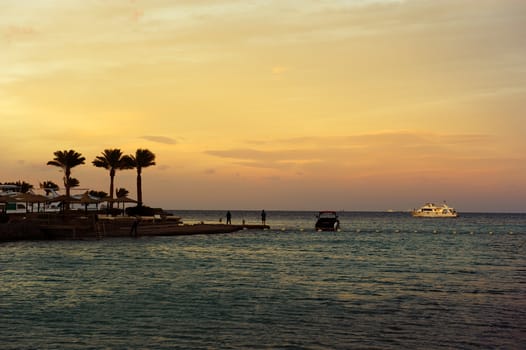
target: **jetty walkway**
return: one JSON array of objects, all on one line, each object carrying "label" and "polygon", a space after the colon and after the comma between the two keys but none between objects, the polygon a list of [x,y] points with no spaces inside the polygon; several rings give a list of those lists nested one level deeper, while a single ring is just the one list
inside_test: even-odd
[{"label": "jetty walkway", "polygon": [[223,234],[246,230],[255,230],[269,229],[269,225],[245,224],[241,225],[201,223],[195,224],[184,224],[179,217],[143,217],[139,218],[129,217],[108,217],[95,214],[87,215],[41,215],[14,216],[8,223],[0,223],[0,241],[37,240],[77,240],[102,239],[118,237],[170,236],[206,234]]}]

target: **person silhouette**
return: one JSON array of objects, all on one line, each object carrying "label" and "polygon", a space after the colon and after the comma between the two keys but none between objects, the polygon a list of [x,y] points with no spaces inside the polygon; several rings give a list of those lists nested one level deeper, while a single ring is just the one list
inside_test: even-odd
[{"label": "person silhouette", "polygon": [[130,234],[131,236],[136,237],[138,236],[138,227],[140,219],[138,216],[136,216],[132,224]]},{"label": "person silhouette", "polygon": [[262,224],[265,225],[266,223],[266,214],[265,210],[262,210],[261,215]]},{"label": "person silhouette", "polygon": [[231,224],[231,215],[230,211],[227,211],[226,216],[226,224]]}]

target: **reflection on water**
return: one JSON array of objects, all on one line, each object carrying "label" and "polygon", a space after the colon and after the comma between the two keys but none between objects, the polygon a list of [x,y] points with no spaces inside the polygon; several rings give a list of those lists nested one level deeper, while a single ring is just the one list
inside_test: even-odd
[{"label": "reflection on water", "polygon": [[[0,342],[2,349],[39,348],[183,349],[238,348],[344,349],[353,348],[391,349],[412,348],[440,349],[459,348],[493,348],[520,349],[525,342],[526,270],[525,252],[526,224],[524,215],[489,215],[473,214],[469,217],[437,222],[409,218],[402,214],[347,213],[341,216],[342,232],[318,233],[313,230],[314,217],[309,213],[268,213],[267,221],[274,228],[264,231],[248,231],[232,234],[68,242],[21,242],[0,244]],[[217,217],[218,212],[198,212],[206,222],[206,216]]]}]

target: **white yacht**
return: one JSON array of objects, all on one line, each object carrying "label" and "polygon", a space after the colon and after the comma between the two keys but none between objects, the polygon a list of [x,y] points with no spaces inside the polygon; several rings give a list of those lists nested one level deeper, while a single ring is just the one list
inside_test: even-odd
[{"label": "white yacht", "polygon": [[457,212],[454,208],[450,207],[445,203],[441,206],[438,206],[433,203],[428,203],[418,209],[412,209],[411,213],[413,217],[439,218],[453,218],[458,216]]}]

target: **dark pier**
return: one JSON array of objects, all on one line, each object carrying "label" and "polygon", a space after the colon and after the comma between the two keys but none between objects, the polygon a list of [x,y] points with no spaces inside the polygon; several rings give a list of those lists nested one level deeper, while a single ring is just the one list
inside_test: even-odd
[{"label": "dark pier", "polygon": [[109,217],[93,215],[59,215],[55,214],[45,215],[41,214],[13,217],[9,222],[0,224],[0,241],[37,240],[64,240],[101,239],[117,237],[173,236],[184,235],[211,234],[224,234],[247,230],[258,230],[269,229],[269,225],[255,225],[247,224],[243,225],[215,224],[202,223],[198,224],[183,224],[179,218],[170,217],[166,218],[154,217],[143,217],[139,219],[128,217]]}]

